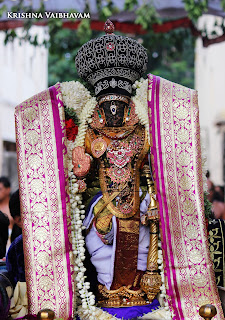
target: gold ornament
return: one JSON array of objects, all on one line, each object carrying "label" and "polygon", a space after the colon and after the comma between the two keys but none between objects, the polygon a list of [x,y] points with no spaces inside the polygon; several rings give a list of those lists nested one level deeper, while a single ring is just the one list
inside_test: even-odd
[{"label": "gold ornament", "polygon": [[54,311],[53,311],[49,309],[44,309],[40,311],[39,311],[37,315],[37,319],[40,320],[51,320],[55,319],[55,315]]},{"label": "gold ornament", "polygon": [[217,313],[216,307],[210,304],[207,304],[200,307],[199,312],[200,316],[204,318],[205,320],[209,320],[214,317]]},{"label": "gold ornament", "polygon": [[107,149],[107,145],[106,141],[102,138],[101,137],[96,139],[92,142],[91,147],[92,155],[96,158],[98,158],[102,156],[106,150]]},{"label": "gold ornament", "polygon": [[98,304],[101,307],[126,307],[146,305],[149,304],[143,297],[145,293],[140,289],[138,290],[131,290],[130,287],[132,286],[123,286],[115,290],[109,290],[104,286],[100,284],[98,286],[99,293],[101,294],[101,298],[99,299]]},{"label": "gold ornament", "polygon": [[148,255],[147,260],[147,271],[143,276],[140,283],[142,289],[147,295],[149,301],[151,303],[160,290],[160,287],[162,283],[161,277],[158,273],[158,262],[157,264],[158,256],[158,223],[159,219],[155,192],[154,188],[154,184],[151,178],[151,174],[149,166],[146,164],[143,168],[143,172],[147,179],[148,192],[150,196],[150,203],[148,209],[147,215],[142,223],[146,225],[146,224],[150,223],[150,243]]}]

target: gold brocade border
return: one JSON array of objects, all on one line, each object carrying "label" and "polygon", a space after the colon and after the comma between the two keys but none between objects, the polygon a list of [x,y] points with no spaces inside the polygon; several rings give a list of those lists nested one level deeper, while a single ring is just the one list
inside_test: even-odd
[{"label": "gold brocade border", "polygon": [[[176,319],[202,319],[198,314],[199,307],[204,304],[209,303],[214,304],[217,308],[218,313],[215,319],[224,319],[218,292],[216,287],[214,274],[209,255],[204,218],[203,196],[200,141],[197,96],[195,91],[160,78],[159,97],[159,121],[160,125],[156,130],[156,145],[161,145],[162,150],[161,154],[157,147],[157,154],[154,161],[160,164],[160,157],[162,157],[163,166],[159,166],[159,183],[157,189],[163,199],[162,206],[163,221],[160,223],[166,223],[168,217],[169,224],[166,228],[166,238],[163,240],[167,253],[172,254],[168,256],[169,265],[174,265],[173,269],[166,265],[167,277],[170,277],[172,288],[174,294],[178,289],[178,295],[173,296],[173,302],[176,306],[177,312],[181,311],[179,307],[180,304],[183,314],[177,315]],[[155,123],[157,123],[157,108],[155,103],[154,107]],[[171,247],[169,239],[171,233]],[[162,192],[165,187],[165,193]]]},{"label": "gold brocade border", "polygon": [[[36,314],[40,309],[47,308],[54,310],[57,317],[68,319],[70,312],[68,273],[68,262],[66,258],[65,247],[65,240],[58,166],[54,124],[51,99],[49,89],[34,96],[16,107],[15,117],[16,119],[16,132],[18,163],[18,170],[20,194],[21,206],[21,213],[23,225],[23,237],[26,279],[28,295],[29,313]],[[60,118],[61,131],[64,127],[64,115],[62,105],[58,103]],[[57,99],[62,100],[62,96],[60,92],[59,85],[56,85],[57,95]],[[66,160],[66,149],[64,149],[64,162],[65,174],[67,169]],[[67,203],[67,211],[69,216],[70,209]]]}]

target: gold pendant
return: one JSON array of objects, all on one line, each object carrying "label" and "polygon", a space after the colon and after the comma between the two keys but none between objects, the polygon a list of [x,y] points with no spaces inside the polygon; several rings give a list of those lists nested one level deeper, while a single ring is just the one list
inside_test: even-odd
[{"label": "gold pendant", "polygon": [[107,145],[106,141],[102,138],[98,138],[96,139],[91,143],[91,147],[92,155],[96,158],[98,158],[102,156],[106,150],[107,149]]}]

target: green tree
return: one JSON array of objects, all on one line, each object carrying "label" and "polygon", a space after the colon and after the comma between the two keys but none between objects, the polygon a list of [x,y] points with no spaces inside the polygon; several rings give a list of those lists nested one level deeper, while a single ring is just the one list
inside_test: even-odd
[{"label": "green tree", "polygon": [[76,54],[80,46],[80,43],[78,39],[77,32],[73,32],[68,29],[62,29],[55,33],[55,35],[52,39],[51,45],[49,49],[48,70],[48,79],[49,85],[53,85],[59,81],[69,81],[73,79],[75,80],[79,79],[76,71],[74,62]]},{"label": "green tree", "polygon": [[[149,72],[167,79],[184,85],[193,88],[194,86],[194,39],[189,30],[177,29],[169,33],[161,34],[153,34],[155,33],[150,31],[145,35],[136,37],[137,41],[142,42],[143,46],[147,49],[149,59],[147,72]],[[66,29],[60,29],[51,36],[52,39],[49,51],[49,85],[52,85],[59,81],[63,81],[78,80],[79,78],[76,71],[74,62],[76,54],[83,42],[85,42],[92,38],[99,36],[104,33],[91,32],[85,40],[83,37],[81,42],[80,37],[77,31]]]},{"label": "green tree", "polygon": [[180,29],[173,30],[168,33],[164,33],[156,34],[152,32],[147,33],[143,38],[143,45],[148,51],[149,62],[148,63],[148,72],[158,75],[164,78],[191,88],[194,88],[194,61],[195,39],[192,35],[189,29],[184,29],[180,28]]}]

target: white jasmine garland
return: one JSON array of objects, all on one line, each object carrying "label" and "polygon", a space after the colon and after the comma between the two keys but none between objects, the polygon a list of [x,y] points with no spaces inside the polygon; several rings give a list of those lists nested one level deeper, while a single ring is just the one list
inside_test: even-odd
[{"label": "white jasmine garland", "polygon": [[137,87],[136,94],[132,99],[135,105],[135,113],[137,114],[141,124],[144,126],[148,135],[148,139],[150,143],[149,130],[149,125],[148,106],[148,96],[147,98],[148,90],[148,79],[145,79],[141,78],[140,81],[136,81],[135,84],[136,89]]},{"label": "white jasmine garland", "polygon": [[79,117],[80,123],[78,130],[78,134],[75,141],[75,146],[83,146],[84,144],[86,132],[88,126],[88,122],[89,124],[91,120],[91,117],[97,104],[97,101],[95,97],[93,97],[89,99],[85,105]]},{"label": "white jasmine garland", "polygon": [[80,82],[76,81],[71,81],[69,82],[65,82],[61,83],[61,86],[63,98],[63,102],[65,106],[74,110],[76,114],[80,124],[78,128],[78,133],[76,137],[75,143],[72,141],[67,140],[68,165],[68,169],[70,173],[73,169],[72,160],[72,152],[75,146],[83,146],[84,144],[86,132],[88,125],[91,121],[91,116],[97,104],[96,98],[91,96],[90,92]]},{"label": "white jasmine garland", "polygon": [[91,100],[91,95],[89,91],[84,85],[77,81],[71,81],[67,82],[63,82],[61,85],[63,97],[64,104],[68,107],[74,109],[79,119],[79,114],[81,113],[84,106],[88,101],[90,98]]},{"label": "white jasmine garland", "polygon": [[140,80],[135,82],[136,86],[136,95],[135,95],[137,98],[142,100],[143,98],[146,99],[146,105],[147,103],[147,93],[148,83],[148,79],[145,79],[141,78]]},{"label": "white jasmine garland", "polygon": [[[78,185],[76,182],[77,180],[74,174],[70,171],[69,176],[70,198],[72,218],[71,224],[72,226],[72,247],[74,256],[75,264],[74,268],[75,278],[75,284],[79,293],[81,300],[82,309],[81,309],[84,314],[88,314],[89,320],[95,320],[95,298],[94,294],[88,291],[90,288],[90,283],[85,281],[86,277],[84,274],[86,270],[83,264],[85,257],[84,238],[82,234],[82,230],[85,229],[81,216],[84,216],[84,205],[82,205],[82,196],[78,192]],[[78,301],[75,297],[75,303]]]},{"label": "white jasmine garland", "polygon": [[140,79],[135,81],[135,82],[132,86],[133,89],[135,89],[139,88],[142,83],[143,83],[144,79],[141,77]]},{"label": "white jasmine garland", "polygon": [[145,127],[148,137],[148,141],[150,142],[149,130],[148,109],[146,111],[145,106],[145,104],[141,101],[135,97],[131,99],[134,102],[135,106],[135,112],[138,116],[140,123]]}]

